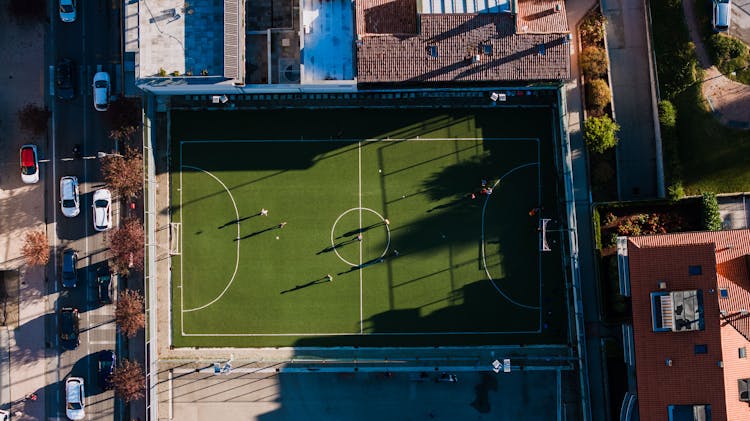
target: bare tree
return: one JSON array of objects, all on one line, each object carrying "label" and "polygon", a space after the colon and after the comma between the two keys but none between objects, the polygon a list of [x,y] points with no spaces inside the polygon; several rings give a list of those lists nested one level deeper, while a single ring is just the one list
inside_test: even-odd
[{"label": "bare tree", "polygon": [[111,256],[110,264],[115,271],[119,273],[126,273],[131,269],[141,270],[143,268],[144,252],[144,246],[145,242],[143,226],[139,220],[134,218],[130,218],[125,220],[122,224],[109,235],[109,244]]},{"label": "bare tree", "polygon": [[143,189],[143,158],[133,147],[125,146],[121,155],[107,155],[103,160],[101,169],[104,179],[109,186],[116,190],[123,196],[127,198],[132,198],[138,195]]},{"label": "bare tree", "polygon": [[131,361],[127,359],[123,359],[121,363],[115,368],[111,376],[111,381],[114,388],[115,394],[119,396],[126,403],[143,398],[145,393],[146,385],[145,373],[141,365],[137,362]]},{"label": "bare tree", "polygon": [[48,239],[45,231],[44,230],[28,232],[25,236],[25,241],[22,250],[22,254],[27,264],[33,266],[42,266],[48,264],[50,253]]},{"label": "bare tree", "polygon": [[116,323],[122,333],[129,338],[135,336],[137,332],[145,327],[145,308],[143,295],[137,291],[126,289],[118,294],[118,300],[115,311],[115,317]]},{"label": "bare tree", "polygon": [[34,104],[28,104],[18,111],[18,116],[21,128],[35,135],[42,135],[47,132],[49,120],[51,113],[44,107]]}]

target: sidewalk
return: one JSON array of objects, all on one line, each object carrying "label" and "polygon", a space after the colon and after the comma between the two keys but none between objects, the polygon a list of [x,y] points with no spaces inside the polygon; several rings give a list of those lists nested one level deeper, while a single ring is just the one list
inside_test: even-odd
[{"label": "sidewalk", "polygon": [[[568,130],[570,138],[573,172],[574,192],[576,204],[579,258],[579,270],[584,314],[587,325],[598,322],[599,314],[597,287],[596,283],[591,226],[591,213],[589,183],[587,168],[587,153],[581,130],[583,122],[580,77],[578,62],[578,40],[576,27],[587,11],[596,5],[596,0],[568,0],[566,7],[569,27],[573,33],[571,68],[572,79],[565,85],[568,117]],[[600,338],[587,332],[586,341],[587,364],[589,379],[589,402],[592,420],[607,420],[607,406],[604,369]]]},{"label": "sidewalk", "polygon": [[[28,103],[45,104],[45,26],[41,24],[16,23],[4,10],[0,15],[0,44],[15,48],[6,48],[4,56],[5,65],[0,76],[0,118],[3,129],[3,140],[0,144],[0,156],[5,157],[0,163],[0,224],[3,228],[0,234],[0,270],[18,270],[20,277],[13,277],[12,286],[13,294],[8,305],[7,325],[0,328],[0,405],[14,413],[18,410],[22,415],[13,417],[14,421],[21,420],[45,420],[47,362],[45,345],[46,315],[46,275],[44,267],[28,268],[24,264],[20,251],[27,231],[45,229],[45,169],[41,168],[41,181],[32,185],[22,184],[18,171],[18,148],[24,143],[38,144],[40,158],[47,158],[47,140],[43,137],[34,137],[20,130],[17,115],[18,110]],[[24,401],[24,397],[32,393],[37,393],[37,399]]]},{"label": "sidewalk", "polygon": [[614,104],[615,119],[621,128],[619,135],[620,141],[617,147],[618,194],[621,200],[633,200],[654,198],[658,197],[657,180],[657,161],[649,61],[649,54],[645,6],[643,1],[601,0],[602,12],[607,19],[606,38],[610,63],[611,81]]}]

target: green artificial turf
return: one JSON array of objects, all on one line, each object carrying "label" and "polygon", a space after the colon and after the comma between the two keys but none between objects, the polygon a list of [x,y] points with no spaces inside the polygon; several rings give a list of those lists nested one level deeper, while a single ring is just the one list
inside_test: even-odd
[{"label": "green artificial turf", "polygon": [[[560,252],[538,253],[537,217],[529,217],[528,211],[543,202],[547,214],[556,214],[552,137],[542,129],[525,131],[546,134],[545,138],[509,139],[523,133],[501,128],[500,113],[468,111],[448,115],[433,111],[328,112],[286,112],[282,115],[297,124],[262,124],[280,121],[281,113],[259,112],[218,123],[227,129],[209,137],[179,118],[172,154],[172,221],[182,223],[182,255],[172,258],[174,345],[178,346],[403,345],[495,343],[509,332],[539,331],[546,308],[561,307],[559,295],[554,305],[540,300],[540,270],[551,291],[562,283]],[[491,182],[505,176],[490,196],[466,197],[478,191],[483,178]],[[503,295],[487,280],[483,258]],[[530,306],[545,305],[545,310],[518,306],[508,299]],[[227,112],[213,117],[225,120]]]}]

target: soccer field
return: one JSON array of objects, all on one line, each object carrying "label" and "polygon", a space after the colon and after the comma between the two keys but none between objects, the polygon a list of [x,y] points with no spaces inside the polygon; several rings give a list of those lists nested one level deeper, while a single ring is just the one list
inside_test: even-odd
[{"label": "soccer field", "polygon": [[226,129],[211,134],[185,115],[176,117],[172,146],[171,215],[180,253],[172,257],[172,289],[173,345],[182,346],[436,345],[497,343],[509,335],[544,335],[544,314],[560,305],[544,299],[544,289],[562,288],[562,270],[559,250],[539,252],[539,218],[558,219],[551,127],[549,118],[523,130],[503,129],[504,118],[519,118],[497,110],[436,111],[290,111],[242,113],[237,122],[213,120],[212,126]]}]

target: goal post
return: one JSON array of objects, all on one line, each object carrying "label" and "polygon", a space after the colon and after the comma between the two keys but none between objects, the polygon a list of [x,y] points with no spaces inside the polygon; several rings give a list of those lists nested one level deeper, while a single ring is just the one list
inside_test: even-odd
[{"label": "goal post", "polygon": [[539,235],[539,251],[552,251],[548,244],[546,236],[547,230],[547,225],[552,219],[543,218],[539,220],[539,229],[538,227]]},{"label": "goal post", "polygon": [[173,222],[174,223],[170,223],[170,246],[169,251],[170,255],[181,255],[181,223],[177,223]]}]

